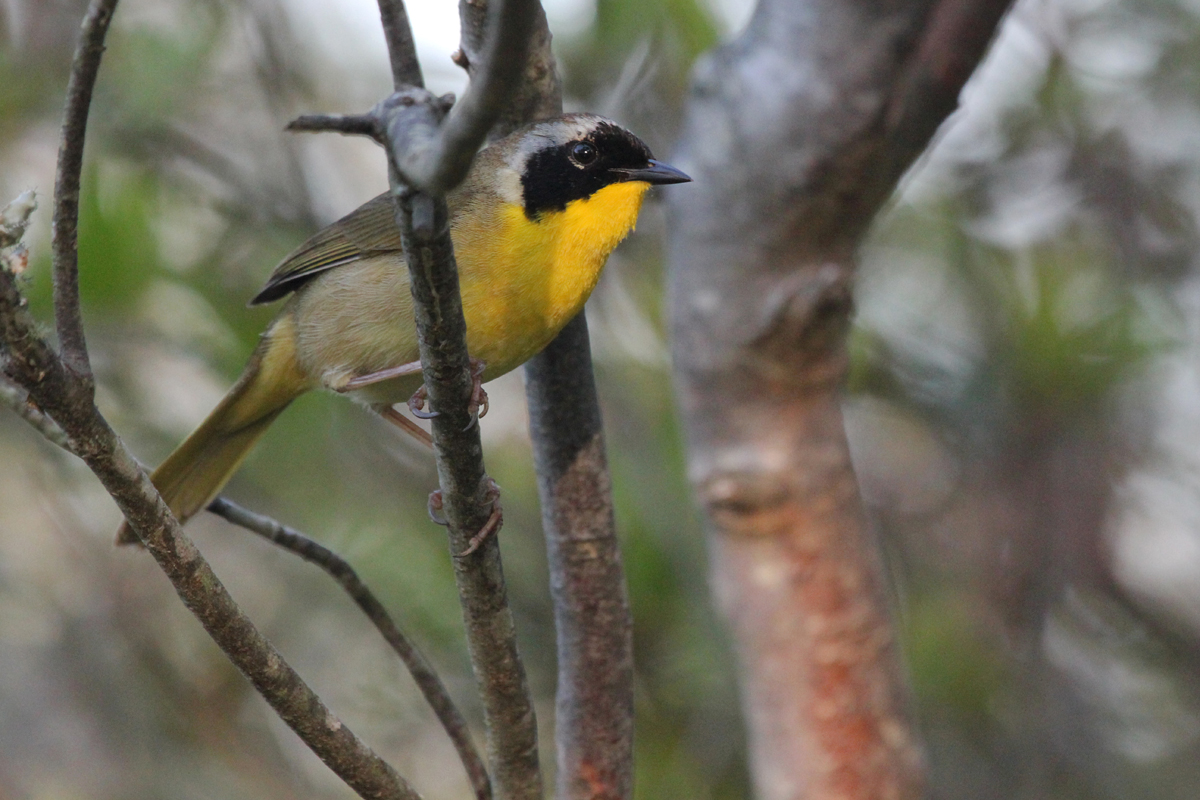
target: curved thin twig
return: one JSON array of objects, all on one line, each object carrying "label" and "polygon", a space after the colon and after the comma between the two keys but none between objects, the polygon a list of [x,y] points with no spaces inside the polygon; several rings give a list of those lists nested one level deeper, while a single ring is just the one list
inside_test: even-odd
[{"label": "curved thin twig", "polygon": [[301,533],[269,517],[253,512],[223,497],[217,497],[207,509],[235,525],[250,531],[293,553],[324,570],[337,581],[360,608],[404,663],[456,748],[478,800],[491,800],[492,790],[486,767],[472,740],[468,725],[436,672],[412,642],[397,626],[385,608],[348,562],[336,553]]},{"label": "curved thin twig", "polygon": [[540,8],[539,0],[490,0],[487,40],[480,69],[473,71],[473,78],[463,99],[455,105],[443,127],[434,152],[417,163],[409,163],[409,153],[395,161],[410,184],[435,194],[443,193],[458,185],[465,177],[475,154],[485,139],[523,75],[533,25]]},{"label": "curved thin twig", "polygon": [[93,91],[104,49],[104,40],[118,0],[92,0],[85,16],[69,79],[56,176],[52,225],[52,248],[55,318],[63,363],[89,386],[93,381],[83,328],[79,298],[77,236],[81,174],[86,126]]}]

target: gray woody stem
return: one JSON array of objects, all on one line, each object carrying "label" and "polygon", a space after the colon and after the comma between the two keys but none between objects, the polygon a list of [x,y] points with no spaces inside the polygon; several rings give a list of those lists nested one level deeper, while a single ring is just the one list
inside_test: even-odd
[{"label": "gray woody stem", "polygon": [[61,359],[39,335],[18,288],[15,274],[6,266],[0,269],[0,351],[2,371],[25,390],[33,407],[26,418],[38,422],[34,409],[60,426],[70,450],[83,459],[109,492],[183,600],[211,636],[289,726],[336,773],[362,797],[383,800],[418,800],[418,796],[395,771],[358,739],[324,705],[242,613],[171,514],[147,476],[92,403],[94,393],[79,309],[77,249],[78,197],[88,108],[115,0],[94,0],[87,12],[70,77],[55,199],[54,230],[55,306],[63,352]]},{"label": "gray woody stem", "polygon": [[[383,145],[389,154],[391,180],[413,296],[424,382],[431,407],[438,412],[432,423],[434,449],[452,554],[465,553],[499,506],[483,464],[479,427],[468,411],[473,379],[466,343],[466,331],[444,193],[459,184],[520,78],[536,9],[537,0],[502,0],[490,10],[481,73],[474,75],[465,97],[443,118],[445,103],[417,91],[400,92],[376,108]],[[540,800],[543,791],[537,746],[537,728],[532,699],[516,643],[515,626],[508,603],[496,530],[470,556],[453,558],[472,663],[484,707],[490,761],[497,794],[505,800]],[[405,54],[392,48],[393,64]]]},{"label": "gray woody stem", "polygon": [[[632,785],[632,629],[612,517],[611,495],[583,316],[571,323],[544,353],[534,359],[528,373],[532,425],[550,556],[559,630],[560,680],[558,737],[559,797],[629,797]],[[460,7],[463,20],[462,62],[472,71],[474,96],[507,98],[503,105],[492,104],[487,113],[500,115],[492,127],[493,139],[531,120],[561,113],[560,86],[549,44],[550,37],[540,5],[534,1],[530,53],[524,61],[503,44],[504,34],[485,35],[485,20],[503,16],[516,6],[465,1]],[[439,129],[404,121],[406,106],[436,103],[407,92],[388,99],[366,117],[304,117],[291,126],[299,130],[329,130],[372,135],[393,153],[393,163],[405,179],[426,189],[419,176],[441,173],[437,164],[428,163],[453,140],[443,135],[473,95],[453,110],[451,122]],[[417,230],[441,228],[444,211],[439,202],[407,194],[402,201],[400,227],[427,244],[430,255],[449,248]],[[521,68],[508,74],[523,79],[513,92],[476,91],[490,73],[497,54]],[[505,795],[497,744],[512,745],[488,724],[498,790]],[[463,509],[478,514],[479,485],[470,473],[458,484],[468,491],[475,486],[476,503]],[[534,753],[509,749],[531,778]],[[429,357],[422,351],[427,386],[433,396]],[[421,208],[422,224],[412,225],[413,205]],[[526,719],[512,718],[532,730],[532,707]],[[530,780],[513,790],[535,791]],[[460,433],[447,423],[447,437]],[[442,491],[447,507],[455,497]],[[450,295],[442,290],[436,296],[444,302]],[[462,129],[485,130],[483,123]],[[420,281],[414,270],[414,293]],[[442,323],[457,324],[441,315]]]},{"label": "gray woody stem", "polygon": [[[425,381],[431,406],[439,413],[433,420],[434,448],[452,554],[465,553],[474,535],[487,525],[495,503],[483,465],[478,426],[466,410],[473,384],[465,342],[466,331],[450,237],[446,201],[415,192],[400,198],[399,222],[410,272]],[[508,603],[496,531],[470,556],[453,558],[472,664],[483,702],[491,767],[497,795],[506,800],[536,800],[542,797],[542,780],[538,761],[536,717],[516,642],[514,621]]]},{"label": "gray woody stem", "polygon": [[916,798],[923,795],[923,764],[885,594],[878,549],[864,516],[843,429],[839,397],[847,365],[845,339],[851,307],[855,248],[900,177],[956,103],[962,84],[980,60],[1008,3],[1004,0],[914,0],[882,5],[861,0],[762,0],[743,36],[697,64],[679,164],[695,178],[695,190],[670,194],[670,289],[675,373],[689,447],[689,471],[709,524],[714,591],[730,621],[739,655],[757,793],[761,800]]},{"label": "gray woody stem", "polygon": [[55,291],[55,315],[62,359],[66,367],[90,387],[93,379],[86,346],[79,300],[77,236],[81,174],[86,126],[93,91],[104,49],[104,40],[118,0],[94,0],[88,6],[68,82],[66,106],[56,173],[54,210],[52,220],[52,256]]},{"label": "gray woody stem", "polygon": [[633,680],[632,621],[614,520],[611,489],[584,317],[580,315],[561,332],[552,344],[526,366],[530,422],[547,545],[557,633],[558,681],[556,704],[557,792],[558,800],[621,799],[633,796]]},{"label": "gray woody stem", "polygon": [[379,0],[380,13],[393,76],[393,85],[397,90],[403,86],[425,87],[415,48],[414,39],[403,0]]},{"label": "gray woody stem", "polygon": [[[498,507],[484,468],[478,424],[467,411],[473,387],[472,371],[465,338],[466,331],[449,226],[449,214],[444,197],[405,187],[390,157],[392,190],[397,204],[397,218],[410,277],[424,382],[433,411],[433,442],[439,478],[441,506],[447,523],[471,661],[484,706],[489,756],[496,793],[505,800],[534,800],[542,796],[542,780],[538,761],[536,719],[524,671],[516,646],[514,622],[508,604],[496,532],[482,540],[482,545],[466,556],[477,533],[483,530]],[[407,88],[380,102],[370,114],[359,118],[306,118],[304,129],[351,131],[369,129],[390,154],[402,154],[409,142],[435,139],[447,110],[448,98],[435,98],[423,89]]]},{"label": "gray woody stem", "polygon": [[[541,353],[529,361],[525,371],[531,433],[548,555],[557,634],[558,686],[556,702],[557,796],[560,800],[631,798],[633,783],[633,685],[632,622],[613,514],[612,495],[585,316],[580,315]],[[534,26],[523,82],[509,100],[491,136],[502,136],[530,121],[561,114],[561,90],[544,15],[540,12]],[[469,69],[474,69],[483,40],[482,29],[487,3],[465,0],[459,4],[463,30],[462,51]]]}]

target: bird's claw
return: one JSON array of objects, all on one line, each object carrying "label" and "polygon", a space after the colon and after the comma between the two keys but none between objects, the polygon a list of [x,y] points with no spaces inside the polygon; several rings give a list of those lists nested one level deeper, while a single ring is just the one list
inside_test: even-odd
[{"label": "bird's claw", "polygon": [[498,534],[503,524],[503,514],[501,505],[499,501],[500,489],[493,479],[488,476],[485,501],[491,504],[492,511],[484,525],[469,541],[466,549],[454,557],[461,559],[465,558],[476,552],[490,535]]},{"label": "bird's claw", "polygon": [[489,403],[488,396],[482,385],[482,377],[486,367],[486,363],[473,357],[470,361],[471,367],[472,389],[468,405],[468,413],[470,417],[470,421],[464,430],[468,430],[476,424],[479,419],[486,415],[489,409]]},{"label": "bird's claw", "polygon": [[443,526],[448,526],[449,522],[442,512],[444,505],[440,489],[430,493],[427,504],[427,509],[430,519],[436,524]]},{"label": "bird's claw", "polygon": [[[466,548],[454,557],[460,559],[465,558],[476,552],[486,540],[490,536],[498,533],[503,523],[503,517],[502,508],[499,502],[500,490],[494,480],[488,477],[485,498],[485,502],[491,504],[491,513],[481,529],[469,540]],[[427,509],[431,520],[438,525],[448,526],[449,522],[443,513],[444,504],[441,490],[435,490],[429,494]]]},{"label": "bird's claw", "polygon": [[422,419],[431,419],[440,415],[438,411],[430,409],[429,411],[424,411],[428,395],[428,391],[423,383],[409,399],[407,403],[410,412],[416,417]]}]

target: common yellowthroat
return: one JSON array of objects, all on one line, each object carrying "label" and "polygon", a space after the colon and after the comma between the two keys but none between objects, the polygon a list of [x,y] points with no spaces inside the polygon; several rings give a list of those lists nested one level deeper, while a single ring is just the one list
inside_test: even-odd
[{"label": "common yellowthroat", "polygon": [[[447,197],[470,355],[484,366],[482,381],[499,377],[534,356],[583,308],[611,251],[634,228],[645,192],[651,185],[687,182],[691,179],[679,170],[657,161],[640,138],[605,118],[587,114],[571,114],[530,125],[480,151],[465,182]],[[150,476],[176,517],[183,522],[208,505],[218,494],[272,421],[300,394],[319,387],[350,394],[403,427],[416,428],[391,407],[410,398],[422,383],[409,277],[390,197],[385,193],[310,237],[278,265],[252,306],[292,295],[265,333],[238,381],[203,423]],[[137,541],[125,523],[118,534],[119,542]]]}]

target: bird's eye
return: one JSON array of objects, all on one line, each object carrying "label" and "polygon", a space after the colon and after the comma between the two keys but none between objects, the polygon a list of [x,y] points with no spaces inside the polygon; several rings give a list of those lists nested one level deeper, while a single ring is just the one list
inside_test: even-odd
[{"label": "bird's eye", "polygon": [[573,145],[571,149],[571,158],[578,164],[585,167],[595,162],[598,156],[597,150],[594,146],[586,142],[580,142]]}]

